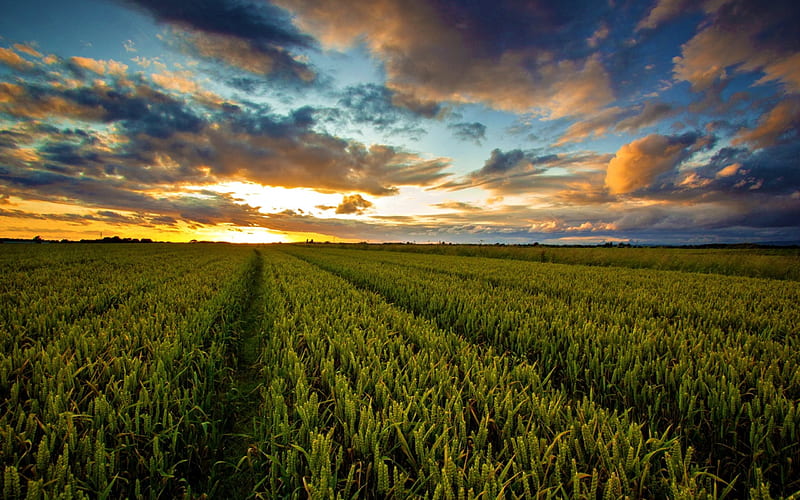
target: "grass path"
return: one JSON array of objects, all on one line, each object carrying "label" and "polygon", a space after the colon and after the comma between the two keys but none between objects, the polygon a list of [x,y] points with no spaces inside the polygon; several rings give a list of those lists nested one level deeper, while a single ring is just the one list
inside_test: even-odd
[{"label": "grass path", "polygon": [[228,364],[230,371],[227,384],[220,395],[221,401],[219,415],[221,419],[222,439],[217,461],[213,466],[209,480],[211,497],[244,498],[250,496],[256,479],[253,473],[248,473],[247,459],[249,450],[253,445],[254,420],[261,402],[260,390],[263,384],[261,352],[266,326],[266,310],[263,255],[256,249],[254,260],[248,279],[250,291],[243,305],[242,312],[233,332]]}]

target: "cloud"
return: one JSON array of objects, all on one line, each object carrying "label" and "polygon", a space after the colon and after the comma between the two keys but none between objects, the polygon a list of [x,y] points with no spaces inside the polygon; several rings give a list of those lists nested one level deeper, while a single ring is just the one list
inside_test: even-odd
[{"label": "cloud", "polygon": [[230,224],[243,226],[263,224],[264,218],[256,208],[243,204],[224,194],[205,192],[196,193],[183,191],[172,192],[169,196],[161,190],[140,191],[132,189],[131,183],[119,180],[84,178],[41,170],[0,169],[0,182],[9,194],[30,200],[52,201],[77,203],[81,206],[133,212],[149,219],[159,218],[168,217],[190,223],[207,225]]},{"label": "cloud", "polygon": [[143,227],[166,226],[177,227],[178,220],[168,216],[162,216],[129,212],[125,213],[109,210],[96,210],[85,213],[51,213],[29,212],[17,209],[7,210],[0,209],[0,217],[7,217],[17,219],[33,219],[81,226],[96,222],[100,222],[117,227],[128,226],[135,226],[134,231]]},{"label": "cloud", "polygon": [[122,63],[112,60],[98,60],[90,58],[80,57],[70,57],[70,63],[75,67],[84,70],[88,70],[97,74],[102,75],[108,74],[112,75],[121,76],[127,72],[128,66]]},{"label": "cloud", "polygon": [[601,23],[597,30],[593,33],[591,37],[587,39],[587,44],[592,48],[596,48],[603,40],[607,38],[610,32],[608,25],[605,23]]},{"label": "cloud", "polygon": [[547,153],[543,151],[514,149],[507,151],[494,149],[481,169],[472,172],[462,178],[449,181],[438,187],[442,189],[458,190],[473,187],[479,187],[502,195],[521,194],[545,198],[551,203],[565,203],[576,202],[594,204],[607,199],[608,195],[596,186],[602,185],[602,178],[611,155],[606,155],[589,152],[577,152],[557,154]]},{"label": "cloud", "polygon": [[735,145],[748,144],[757,149],[772,146],[784,140],[796,140],[800,132],[800,97],[794,96],[781,101],[773,108],[762,116],[757,127],[740,131],[731,142]]},{"label": "cloud", "polygon": [[453,135],[457,138],[464,141],[470,141],[476,143],[477,145],[481,145],[482,141],[486,139],[486,126],[479,122],[467,123],[463,122],[461,123],[456,123],[448,125],[448,128],[453,131]]},{"label": "cloud", "polygon": [[164,89],[173,91],[182,94],[189,94],[183,97],[189,97],[204,105],[216,108],[220,108],[227,103],[226,99],[215,93],[205,89],[198,82],[198,77],[193,72],[186,70],[173,72],[164,70],[160,73],[153,73],[149,76],[153,82]]},{"label": "cloud", "polygon": [[[637,200],[644,200],[666,207],[691,206],[706,203],[737,206],[737,210],[753,210],[764,204],[771,203],[771,198],[789,197],[800,189],[800,173],[795,166],[800,155],[800,146],[794,141],[788,141],[753,151],[746,148],[723,147],[708,158],[705,154],[691,155],[713,146],[706,137],[695,134],[660,139],[660,144],[651,145],[656,153],[637,159],[623,153],[622,158],[632,160],[628,165],[632,171],[620,171],[620,181],[632,178]],[[652,166],[661,161],[661,169]],[[644,173],[633,169],[644,168]]]},{"label": "cloud", "polygon": [[513,170],[529,170],[533,168],[536,159],[529,154],[517,149],[506,152],[496,148],[491,153],[490,158],[486,160],[483,167],[478,171],[478,175],[503,174]]},{"label": "cloud", "polygon": [[692,0],[658,0],[646,16],[637,25],[635,29],[637,31],[645,29],[654,29],[666,22],[678,17],[701,9],[707,12],[712,12],[728,0],[706,0],[702,1]]},{"label": "cloud", "polygon": [[4,82],[0,82],[0,112],[17,118],[34,119],[55,116],[94,121],[102,118],[103,110],[84,106],[58,93],[50,93],[45,89],[36,86],[26,87],[21,85]]},{"label": "cloud", "polygon": [[662,102],[648,101],[644,105],[625,109],[618,107],[610,107],[576,121],[569,126],[564,134],[553,145],[560,146],[570,143],[583,141],[591,137],[600,137],[611,132],[621,132],[634,133],[663,119],[674,114],[677,110],[670,105]]},{"label": "cloud", "polygon": [[185,71],[183,72],[172,72],[154,73],[150,76],[154,83],[166,89],[175,90],[182,93],[196,93],[200,90],[196,80],[190,72]]},{"label": "cloud", "polygon": [[606,134],[618,124],[621,117],[625,114],[625,110],[618,107],[611,107],[577,120],[568,127],[566,131],[553,145],[556,146],[561,146],[568,143],[579,142],[593,136],[598,137]]},{"label": "cloud", "polygon": [[762,3],[754,0],[728,1],[716,6],[708,21],[696,35],[682,46],[682,54],[674,59],[674,73],[676,80],[688,81],[695,92],[709,89],[715,82],[727,80],[730,73],[756,72],[764,73],[759,83],[779,81],[791,92],[800,92],[800,55],[794,35],[800,16],[800,6],[795,2],[780,2],[780,7],[765,9]]},{"label": "cloud", "polygon": [[[314,34],[325,47],[342,49],[362,42],[385,66],[388,87],[413,102],[432,103],[484,103],[496,109],[515,112],[537,112],[555,118],[596,111],[613,100],[609,76],[599,56],[579,53],[570,58],[564,49],[568,42],[556,47],[554,33],[558,33],[558,40],[569,40],[568,31],[574,27],[569,16],[555,7],[497,4],[490,6],[458,2],[427,3],[391,0],[351,3],[346,10],[336,3],[313,0],[279,0],[279,4],[296,15],[295,23],[306,32]],[[576,33],[575,40],[586,40]]]},{"label": "cloud", "polygon": [[741,171],[742,167],[741,163],[734,163],[720,169],[715,175],[718,178],[730,177],[735,175]]},{"label": "cloud", "polygon": [[[758,185],[762,193],[778,196],[789,195],[800,188],[800,171],[797,167],[797,160],[800,156],[800,144],[796,141],[788,141],[773,146],[760,149],[750,154],[742,154],[742,165],[741,174],[749,186]],[[732,184],[739,176],[724,180]]]},{"label": "cloud", "polygon": [[[345,120],[356,125],[367,125],[376,130],[393,134],[407,134],[413,137],[421,135],[425,131],[419,126],[420,118],[432,118],[427,110],[415,109],[405,104],[397,104],[398,94],[382,85],[368,83],[348,87],[341,91],[336,108],[327,111],[328,117],[334,122]],[[440,109],[437,105],[434,116],[439,113]]]},{"label": "cloud", "polygon": [[483,210],[482,208],[469,203],[463,202],[450,201],[446,202],[439,203],[432,205],[438,208],[453,210],[461,212],[474,212]]},{"label": "cloud", "polygon": [[233,36],[223,34],[188,31],[184,33],[175,32],[175,42],[179,48],[195,56],[220,63],[258,75],[267,76],[303,83],[311,83],[316,77],[316,73],[309,65],[295,58],[288,51],[278,48],[266,50],[258,46],[254,46],[250,41]]},{"label": "cloud", "polygon": [[40,52],[33,47],[29,45],[18,43],[16,43],[12,46],[18,51],[24,53],[32,57],[38,58],[42,58],[44,56]]},{"label": "cloud", "polygon": [[359,194],[345,195],[343,200],[336,208],[336,214],[355,214],[359,215],[363,214],[366,209],[370,208],[373,204],[369,201],[365,199]]},{"label": "cloud", "polygon": [[[104,123],[112,131],[107,134],[68,135],[55,130],[39,129],[34,136],[10,138],[14,145],[4,155],[18,167],[38,153],[45,164],[30,165],[37,173],[32,184],[36,190],[53,178],[46,171],[110,182],[123,178],[134,189],[216,182],[222,180],[245,180],[273,186],[302,187],[334,191],[358,191],[380,196],[395,194],[402,185],[429,186],[445,180],[450,163],[447,158],[426,158],[401,148],[377,144],[369,146],[315,131],[315,109],[308,107],[299,108],[284,116],[276,115],[263,106],[244,103],[210,103],[199,94],[174,96],[148,84],[142,76],[129,79],[106,76],[107,80],[92,79],[92,84],[72,83],[69,87],[56,82],[50,86],[33,82],[9,83],[0,81],[0,112],[13,119],[23,121],[44,118],[56,123],[60,120],[79,120],[89,127]],[[190,91],[177,74],[163,74],[154,78],[165,86]]]},{"label": "cloud", "polygon": [[0,63],[4,64],[17,70],[29,70],[33,68],[34,64],[24,59],[11,49],[0,47]]},{"label": "cloud", "polygon": [[286,12],[267,3],[227,0],[209,0],[189,5],[179,0],[124,0],[126,4],[142,9],[158,20],[175,27],[178,46],[200,57],[216,61],[260,75],[270,75],[305,82],[315,79],[315,74],[309,65],[293,55],[292,51],[314,49],[315,45],[313,39],[297,31]]},{"label": "cloud", "polygon": [[648,186],[661,174],[671,171],[677,167],[690,153],[689,148],[695,144],[699,139],[696,135],[690,134],[670,137],[656,134],[652,134],[622,146],[608,165],[605,182],[611,194],[626,194]]},{"label": "cloud", "polygon": [[665,118],[674,114],[677,110],[670,104],[659,102],[648,101],[638,113],[632,116],[627,117],[614,126],[615,130],[621,132],[636,132],[645,127],[653,124]]}]

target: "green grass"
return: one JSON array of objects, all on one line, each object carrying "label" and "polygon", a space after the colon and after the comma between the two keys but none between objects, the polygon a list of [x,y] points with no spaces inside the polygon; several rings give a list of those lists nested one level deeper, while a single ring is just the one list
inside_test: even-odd
[{"label": "green grass", "polygon": [[800,248],[694,248],[626,247],[617,248],[597,247],[517,246],[493,245],[415,245],[393,244],[375,245],[357,244],[351,245],[340,244],[327,246],[367,250],[494,258],[582,265],[624,267],[637,269],[643,268],[778,279],[800,280]]},{"label": "green grass", "polygon": [[0,495],[4,498],[224,497],[229,498],[791,498],[800,492],[800,337],[800,288],[795,269],[777,271],[798,259],[792,251],[517,247],[277,245],[259,247],[227,245],[27,245],[0,247]]}]

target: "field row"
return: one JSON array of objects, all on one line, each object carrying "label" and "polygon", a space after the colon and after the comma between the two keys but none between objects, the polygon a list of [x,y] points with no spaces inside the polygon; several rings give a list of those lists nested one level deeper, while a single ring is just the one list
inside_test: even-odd
[{"label": "field row", "polygon": [[334,246],[383,252],[388,251],[426,255],[465,256],[565,264],[643,269],[674,270],[679,271],[800,281],[800,248],[661,248],[637,247],[567,247],[536,245],[532,246],[424,244],[420,245],[398,244],[369,245],[365,244],[339,244]]},{"label": "field row", "polygon": [[190,491],[193,482],[205,477],[220,441],[218,390],[226,375],[226,350],[241,300],[249,293],[247,272],[254,260],[252,249],[231,247],[124,246],[43,246],[28,246],[26,269],[10,272],[7,259],[0,290],[2,301],[0,368],[0,456],[3,468],[2,491],[5,498],[54,498],[168,496]]},{"label": "field row", "polygon": [[619,496],[693,498],[725,488],[697,472],[697,466],[676,441],[668,436],[651,436],[626,414],[602,408],[589,398],[572,399],[540,376],[538,367],[488,346],[479,345],[392,306],[377,295],[359,289],[330,274],[290,256],[269,253],[266,289],[274,291],[269,302],[274,320],[263,351],[263,378],[269,384],[263,392],[263,411],[257,418],[248,464],[257,495],[293,496],[302,491],[314,498],[345,497],[419,496],[435,498],[529,497],[536,493],[542,497],[615,498]]},{"label": "field row", "polygon": [[[38,246],[1,257],[0,357],[0,489],[4,498],[163,497],[208,495],[242,498],[622,498],[787,497],[799,489],[797,409],[800,399],[797,346],[799,289],[795,282],[459,257],[278,245],[260,248],[214,245]],[[9,261],[18,258],[25,268],[17,270]]]},{"label": "field row", "polygon": [[764,474],[782,495],[797,489],[800,430],[796,424],[800,391],[798,338],[800,290],[796,283],[656,271],[630,271],[496,260],[313,248],[293,248],[291,252],[364,288],[379,293],[389,301],[475,343],[488,345],[535,365],[540,374],[572,398],[588,397],[611,410],[628,411],[654,434],[672,429],[685,446],[691,446],[708,471],[728,481],[754,486]]}]

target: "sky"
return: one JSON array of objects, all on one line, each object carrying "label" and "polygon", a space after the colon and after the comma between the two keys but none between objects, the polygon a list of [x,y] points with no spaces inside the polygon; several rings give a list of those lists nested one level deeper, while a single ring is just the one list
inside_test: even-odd
[{"label": "sky", "polygon": [[0,238],[82,239],[114,236],[172,241],[209,240],[248,242],[325,241],[590,244],[624,242],[639,244],[689,244],[800,241],[800,3],[795,1],[727,0],[533,0],[378,0],[368,1],[288,0],[30,0],[4,3],[0,20]]}]

